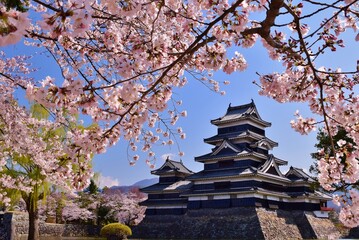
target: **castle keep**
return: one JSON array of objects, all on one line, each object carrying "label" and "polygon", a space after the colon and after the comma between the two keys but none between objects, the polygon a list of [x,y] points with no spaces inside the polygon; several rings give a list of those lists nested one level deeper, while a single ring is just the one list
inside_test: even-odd
[{"label": "castle keep", "polygon": [[210,122],[218,128],[217,135],[204,139],[204,142],[213,146],[211,153],[196,157],[195,161],[203,163],[204,167],[202,171],[195,173],[185,167],[183,163],[168,159],[160,168],[151,172],[151,173],[159,176],[159,183],[142,189],[142,191],[148,194],[148,199],[142,204],[147,206],[146,215],[178,215],[185,214],[188,210],[199,209],[209,209],[247,207],[261,207],[267,209],[317,211],[324,207],[331,197],[311,188],[314,179],[299,168],[291,167],[285,174],[280,171],[279,166],[287,165],[287,161],[280,159],[268,153],[279,144],[265,136],[265,129],[272,124],[261,118],[253,101],[248,104],[237,106],[229,106],[225,115]]}]

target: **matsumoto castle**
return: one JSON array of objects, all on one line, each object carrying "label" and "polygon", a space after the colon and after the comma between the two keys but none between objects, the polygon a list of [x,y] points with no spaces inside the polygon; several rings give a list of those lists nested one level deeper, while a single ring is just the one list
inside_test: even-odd
[{"label": "matsumoto castle", "polygon": [[265,128],[270,127],[271,123],[264,121],[260,116],[253,101],[248,104],[237,106],[229,106],[225,115],[210,122],[218,128],[217,135],[204,139],[205,143],[213,145],[212,152],[195,158],[196,161],[204,164],[204,169],[196,174],[184,166],[182,162],[174,161],[169,159],[158,169],[150,172],[159,176],[159,183],[140,189],[148,195],[148,199],[141,204],[147,206],[146,215],[175,215],[184,214],[189,210],[205,208],[257,207],[272,209],[316,211],[326,206],[327,201],[331,200],[331,196],[312,189],[311,185],[315,182],[313,178],[305,173],[302,169],[293,167],[285,174],[280,171],[279,166],[287,165],[287,161],[277,158],[268,152],[279,144],[265,136]]}]

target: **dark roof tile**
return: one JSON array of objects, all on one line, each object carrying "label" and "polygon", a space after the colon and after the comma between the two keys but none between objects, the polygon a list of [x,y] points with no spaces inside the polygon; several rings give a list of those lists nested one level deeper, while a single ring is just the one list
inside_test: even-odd
[{"label": "dark roof tile", "polygon": [[225,177],[238,176],[242,174],[249,173],[253,173],[257,170],[253,167],[245,167],[241,168],[222,169],[210,170],[204,170],[187,177],[188,180],[192,180],[199,179],[208,178]]},{"label": "dark roof tile", "polygon": [[159,168],[155,170],[151,171],[152,174],[159,175],[166,173],[173,172],[183,173],[187,175],[193,174],[193,172],[186,167],[184,165],[182,161],[178,162],[178,161],[171,160],[168,158],[167,158],[164,164]]}]

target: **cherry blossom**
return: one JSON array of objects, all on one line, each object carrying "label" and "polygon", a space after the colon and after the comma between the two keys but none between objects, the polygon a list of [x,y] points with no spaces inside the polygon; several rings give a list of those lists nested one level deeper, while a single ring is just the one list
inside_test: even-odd
[{"label": "cherry blossom", "polygon": [[0,11],[2,20],[1,27],[0,42],[0,46],[5,46],[17,43],[23,36],[26,32],[27,28],[29,28],[30,24],[30,21],[28,17],[28,13],[25,13],[13,10],[6,11],[5,7],[4,6],[0,6]]},{"label": "cherry blossom", "polygon": [[39,201],[39,210],[40,219],[44,221],[49,217],[56,217],[57,223],[83,223],[103,225],[110,222],[120,222],[129,226],[134,226],[139,224],[145,216],[146,207],[138,205],[140,202],[145,200],[146,196],[138,191],[138,189],[132,189],[128,192],[124,193],[118,190],[108,189],[103,189],[102,192],[91,194],[87,192],[80,192],[76,194],[66,194],[54,192],[47,196],[46,201]]},{"label": "cherry blossom", "polygon": [[65,206],[63,209],[62,215],[65,222],[70,222],[78,221],[80,220],[84,222],[88,222],[94,220],[95,220],[96,216],[94,213],[87,209],[79,206],[79,205],[71,201],[67,201]]}]

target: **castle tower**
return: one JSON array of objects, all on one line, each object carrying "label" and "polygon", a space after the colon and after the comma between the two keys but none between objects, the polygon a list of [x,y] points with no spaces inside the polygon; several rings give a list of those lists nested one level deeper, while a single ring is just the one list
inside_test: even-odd
[{"label": "castle tower", "polygon": [[148,199],[142,204],[148,206],[146,215],[171,214],[183,214],[189,209],[245,207],[260,207],[273,209],[315,211],[327,206],[326,202],[332,199],[329,195],[314,190],[312,186],[315,180],[301,169],[292,167],[285,175],[278,168],[283,165],[287,165],[287,161],[280,159],[268,152],[279,144],[265,136],[265,129],[271,126],[271,123],[264,121],[260,116],[253,101],[248,104],[237,106],[229,106],[224,116],[211,121],[217,128],[217,135],[204,139],[204,142],[213,146],[210,153],[195,158],[196,161],[204,164],[204,169],[198,173],[194,173],[186,168],[183,163],[167,159],[163,166],[151,173],[160,176],[159,183],[142,189],[143,192],[148,193]]},{"label": "castle tower", "polygon": [[159,183],[146,187],[140,190],[148,194],[148,199],[140,204],[147,206],[146,215],[152,215],[173,214],[177,215],[180,214],[184,214],[187,210],[187,197],[181,197],[180,194],[184,192],[189,190],[192,185],[190,181],[184,179],[190,175],[194,173],[186,168],[180,160],[180,162],[171,160],[168,157],[165,162],[161,167],[156,170],[151,171],[151,174],[158,175],[159,177]]},{"label": "castle tower", "polygon": [[211,208],[223,208],[253,206],[276,209],[297,210],[305,210],[309,211],[318,210],[331,198],[324,194],[313,190],[310,185],[316,181],[300,169],[291,167],[287,174],[283,174],[278,166],[287,165],[287,161],[281,160],[268,152],[279,145],[265,136],[265,129],[272,125],[261,118],[253,101],[248,104],[233,107],[229,106],[224,116],[211,121],[217,128],[217,135],[204,139],[205,143],[213,145],[212,152],[195,158],[195,161],[204,163],[204,170],[186,177],[193,183],[191,191],[182,195],[188,197],[188,209]]}]

